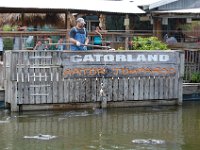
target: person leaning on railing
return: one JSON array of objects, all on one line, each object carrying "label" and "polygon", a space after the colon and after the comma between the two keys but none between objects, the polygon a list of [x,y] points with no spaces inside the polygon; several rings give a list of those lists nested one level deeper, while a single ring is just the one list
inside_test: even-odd
[{"label": "person leaning on railing", "polygon": [[64,39],[61,37],[58,41],[58,42],[55,47],[57,51],[58,50],[65,50],[66,48],[66,46],[64,42]]},{"label": "person leaning on railing", "polygon": [[71,29],[69,34],[70,38],[70,50],[76,51],[79,50],[87,50],[87,45],[89,42],[88,33],[85,28],[84,25],[86,24],[83,18],[78,18],[76,21],[76,26]]},{"label": "person leaning on railing", "polygon": [[43,45],[41,40],[38,40],[33,50],[45,50],[45,46]]},{"label": "person leaning on railing", "polygon": [[102,46],[102,39],[101,28],[98,26],[96,26],[96,28],[94,32],[95,32],[95,34],[93,38],[94,44],[94,45],[98,45]]}]

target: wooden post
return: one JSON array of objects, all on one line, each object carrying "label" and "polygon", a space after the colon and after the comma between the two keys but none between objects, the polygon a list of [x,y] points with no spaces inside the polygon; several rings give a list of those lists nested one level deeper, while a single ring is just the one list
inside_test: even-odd
[{"label": "wooden post", "polygon": [[162,38],[162,22],[160,18],[153,18],[153,35],[157,37],[159,37],[157,38],[161,40]]},{"label": "wooden post", "polygon": [[125,27],[125,31],[127,34],[125,38],[125,50],[128,50],[129,49],[128,45],[129,41],[128,32],[129,34],[129,16],[130,15],[126,14],[124,22]]},{"label": "wooden post", "polygon": [[69,50],[69,45],[67,43],[70,43],[69,38],[69,32],[71,27],[70,24],[70,14],[69,10],[66,14],[66,19],[67,17],[66,22],[66,30],[67,28],[66,34],[66,49]]},{"label": "wooden post", "polygon": [[184,65],[185,67],[184,63],[185,65],[184,60],[185,56],[183,51],[179,51],[180,65],[179,63],[180,67],[179,66],[180,70],[179,77],[178,94],[179,92],[178,97],[178,105],[182,105],[183,97],[183,84],[184,70]]},{"label": "wooden post", "polygon": [[106,28],[106,23],[105,25],[106,20],[106,16],[104,14],[100,14],[99,19],[99,25],[101,28],[105,30]]},{"label": "wooden post", "polygon": [[11,52],[11,58],[10,62],[11,60],[10,71],[11,75],[10,76],[10,86],[11,84],[9,91],[10,89],[10,93],[11,95],[10,94],[11,107],[11,111],[18,111],[17,100],[17,59],[18,61],[17,54],[19,53],[15,53]]}]

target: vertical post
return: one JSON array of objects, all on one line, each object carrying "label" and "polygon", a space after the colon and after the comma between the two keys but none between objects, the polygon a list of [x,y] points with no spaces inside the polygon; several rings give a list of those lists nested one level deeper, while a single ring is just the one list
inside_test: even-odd
[{"label": "vertical post", "polygon": [[179,55],[178,55],[180,58],[179,75],[178,84],[179,84],[178,87],[179,88],[178,91],[179,91],[178,98],[178,105],[182,105],[183,97],[183,84],[184,70],[184,60],[185,56],[183,51],[179,51]]},{"label": "vertical post", "polygon": [[66,22],[66,30],[67,28],[66,33],[66,49],[69,50],[69,44],[67,43],[70,43],[69,38],[70,22],[70,14],[69,10],[66,14],[66,19],[67,17]]},{"label": "vertical post", "polygon": [[161,33],[162,29],[162,23],[160,18],[153,18],[153,35],[157,37],[161,40],[162,38],[162,31]]},{"label": "vertical post", "polygon": [[17,81],[10,81],[12,82],[11,87],[12,88],[11,91],[12,96],[11,97],[11,111],[14,112],[19,111],[19,108],[17,104]]},{"label": "vertical post", "polygon": [[128,48],[129,39],[128,35],[129,31],[129,16],[130,15],[126,14],[124,22],[126,35],[125,40],[125,50],[128,50],[129,46]]},{"label": "vertical post", "polygon": [[68,20],[68,12],[65,12],[65,17],[64,28],[67,29],[67,25],[68,21],[67,18]]},{"label": "vertical post", "polygon": [[105,30],[106,28],[106,23],[105,25],[106,19],[105,21],[106,18],[104,14],[100,14],[99,19],[99,26],[103,29]]},{"label": "vertical post", "polygon": [[11,75],[10,80],[11,88],[10,86],[11,90],[10,88],[11,91],[10,94],[11,94],[10,98],[11,104],[11,111],[18,111],[17,100],[17,53],[11,52],[11,58],[10,62],[11,60],[10,71]]}]

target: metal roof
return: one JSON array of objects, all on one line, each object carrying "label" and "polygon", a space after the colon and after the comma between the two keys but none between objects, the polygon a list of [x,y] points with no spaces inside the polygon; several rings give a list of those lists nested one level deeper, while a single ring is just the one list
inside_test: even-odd
[{"label": "metal roof", "polygon": [[50,0],[5,0],[0,2],[0,11],[3,10],[10,10],[10,11],[14,10],[14,9],[19,11],[19,10],[23,9],[28,11],[33,10],[37,10],[41,11],[42,9],[47,10],[57,11],[62,10],[67,10],[90,11],[101,12],[120,13],[125,13],[132,14],[145,13],[142,9],[138,8],[136,4],[134,2],[126,1],[114,1],[94,0],[58,0],[54,1]]},{"label": "metal roof", "polygon": [[[138,6],[148,6],[154,3],[161,1],[162,0],[134,0],[134,3]],[[123,0],[126,1],[131,1],[129,0]]]},{"label": "metal roof", "polygon": [[196,13],[200,13],[200,8],[193,8],[189,9],[180,9],[174,10],[160,11],[152,11],[155,13],[178,13],[176,14],[180,13],[179,14],[187,13],[191,13],[195,14]]},{"label": "metal roof", "polygon": [[157,2],[156,2],[149,5],[149,8],[150,10],[164,5],[174,2],[179,1],[177,0],[162,0]]}]

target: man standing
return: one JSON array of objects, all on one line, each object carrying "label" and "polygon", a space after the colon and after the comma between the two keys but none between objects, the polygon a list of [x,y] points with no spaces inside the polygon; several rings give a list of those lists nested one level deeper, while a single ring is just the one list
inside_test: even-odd
[{"label": "man standing", "polygon": [[80,50],[87,50],[87,46],[85,45],[87,45],[89,41],[88,36],[88,34],[84,26],[85,24],[85,22],[83,18],[78,18],[76,21],[76,26],[72,28],[69,34],[70,34],[70,41],[71,45],[70,46],[70,50],[75,50],[73,51]]}]

